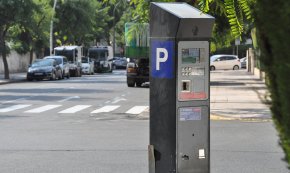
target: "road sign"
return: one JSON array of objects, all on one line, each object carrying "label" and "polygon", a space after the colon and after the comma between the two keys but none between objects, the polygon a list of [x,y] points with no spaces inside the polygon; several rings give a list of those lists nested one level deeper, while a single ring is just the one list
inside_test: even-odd
[{"label": "road sign", "polygon": [[151,58],[152,62],[151,71],[153,77],[160,78],[165,78],[169,79],[174,77],[174,68],[173,64],[174,48],[174,42],[172,41],[152,41],[151,46],[152,51],[151,52]]}]

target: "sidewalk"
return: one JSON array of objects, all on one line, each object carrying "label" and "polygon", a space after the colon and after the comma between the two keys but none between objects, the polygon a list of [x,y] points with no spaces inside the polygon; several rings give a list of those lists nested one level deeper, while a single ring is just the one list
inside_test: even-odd
[{"label": "sidewalk", "polygon": [[217,71],[211,72],[211,115],[214,117],[219,117],[227,119],[233,119],[237,120],[246,119],[262,119],[267,120],[271,119],[271,113],[268,105],[263,103],[268,102],[269,97],[265,98],[268,94],[267,89],[263,81],[259,80],[256,76],[250,74],[244,70],[237,71]]},{"label": "sidewalk", "polygon": [[248,73],[244,70],[236,71],[215,71],[211,72],[211,159],[211,173],[290,173],[290,169],[287,169],[287,164],[284,160],[284,153],[279,144],[279,139],[271,117],[271,113],[268,106],[263,103],[268,101],[264,96],[268,94],[265,84],[256,77]]},{"label": "sidewalk", "polygon": [[26,80],[26,73],[10,73],[10,79],[4,79],[4,74],[0,74],[0,85],[3,84],[12,83],[24,81]]}]

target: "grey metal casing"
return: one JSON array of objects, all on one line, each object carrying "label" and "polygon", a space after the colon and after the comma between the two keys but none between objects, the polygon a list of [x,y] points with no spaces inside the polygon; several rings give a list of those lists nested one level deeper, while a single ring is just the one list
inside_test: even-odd
[{"label": "grey metal casing", "polygon": [[[205,99],[191,100],[179,100],[178,97],[180,80],[186,80],[186,78],[182,78],[180,70],[181,66],[180,61],[179,48],[184,47],[183,43],[186,42],[193,45],[193,48],[205,48],[207,57],[209,50],[209,40],[211,36],[212,27],[214,22],[214,18],[205,14],[185,3],[151,3],[150,12],[150,92],[150,145],[154,146],[154,165],[155,173],[184,173],[209,172],[209,93],[209,72],[208,74],[209,65],[208,61],[203,64],[204,72],[204,82],[201,88],[205,88],[207,95]],[[161,43],[166,42],[174,48],[168,57],[172,59],[166,69],[173,68],[172,75],[156,76],[156,63],[154,59],[156,55],[156,41]],[[192,119],[187,120],[180,116],[180,110],[184,116],[190,108],[193,110]],[[183,154],[188,155],[189,160],[182,159]],[[201,43],[202,47],[195,47],[200,45]]]}]

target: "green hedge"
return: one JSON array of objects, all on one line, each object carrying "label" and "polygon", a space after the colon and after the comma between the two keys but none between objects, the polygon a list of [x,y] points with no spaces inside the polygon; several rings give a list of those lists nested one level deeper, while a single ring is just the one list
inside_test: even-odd
[{"label": "green hedge", "polygon": [[256,13],[256,21],[255,21],[258,33],[257,33],[259,45],[261,49],[261,54],[260,59],[262,64],[267,75],[267,84],[271,94],[272,103],[271,108],[274,120],[280,136],[282,146],[286,154],[286,159],[290,165],[290,16],[290,1],[286,0],[277,0],[273,1],[265,0],[257,0]]}]

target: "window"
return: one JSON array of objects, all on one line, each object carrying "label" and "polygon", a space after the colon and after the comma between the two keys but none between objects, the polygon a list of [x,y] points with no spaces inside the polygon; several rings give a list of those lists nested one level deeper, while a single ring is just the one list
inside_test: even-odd
[{"label": "window", "polygon": [[63,58],[63,62],[65,65],[68,61],[67,60],[67,58]]},{"label": "window", "polygon": [[235,60],[236,58],[237,57],[229,56],[225,58],[228,60]]}]

